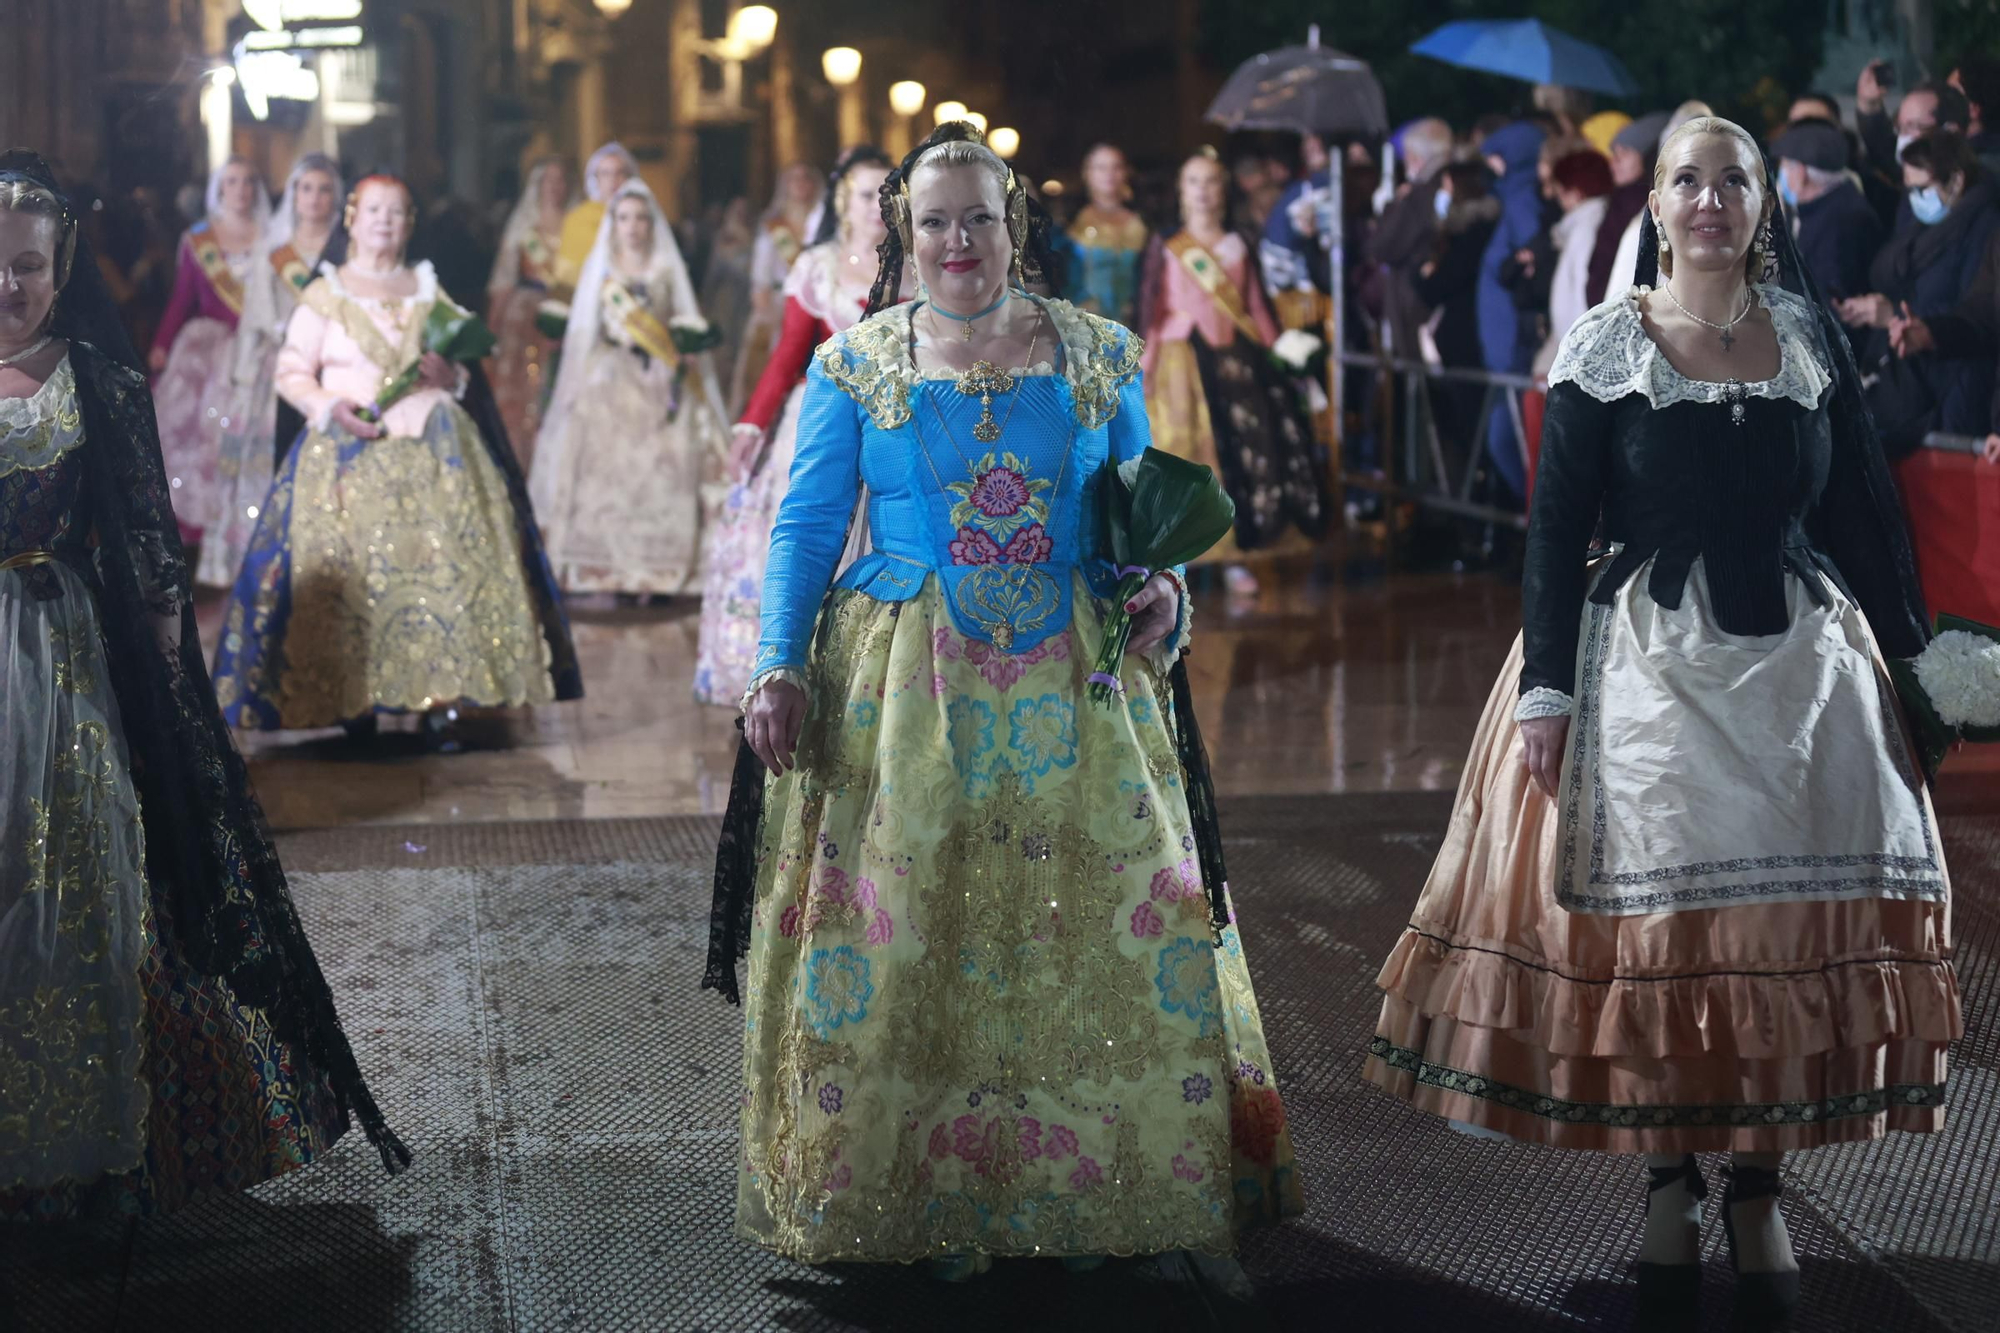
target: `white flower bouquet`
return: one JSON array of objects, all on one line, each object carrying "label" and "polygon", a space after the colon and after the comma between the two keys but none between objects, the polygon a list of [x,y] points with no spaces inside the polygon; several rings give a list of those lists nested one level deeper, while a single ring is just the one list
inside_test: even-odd
[{"label": "white flower bouquet", "polygon": [[1319,337],[1302,329],[1288,329],[1281,333],[1270,350],[1270,355],[1284,370],[1296,375],[1304,375],[1325,346]]},{"label": "white flower bouquet", "polygon": [[1890,662],[1890,673],[1914,725],[1926,772],[1934,774],[1945,753],[1958,741],[2000,742],[2000,629],[1956,616],[1939,615],[1934,639],[1914,660]]}]

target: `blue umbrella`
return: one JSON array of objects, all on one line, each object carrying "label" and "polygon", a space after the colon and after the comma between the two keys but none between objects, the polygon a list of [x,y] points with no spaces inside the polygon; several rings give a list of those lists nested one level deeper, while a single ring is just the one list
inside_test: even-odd
[{"label": "blue umbrella", "polygon": [[1632,96],[1639,87],[1621,62],[1607,51],[1533,19],[1516,20],[1466,20],[1446,24],[1415,43],[1409,50],[1449,64],[1540,84],[1553,84],[1618,96]]}]

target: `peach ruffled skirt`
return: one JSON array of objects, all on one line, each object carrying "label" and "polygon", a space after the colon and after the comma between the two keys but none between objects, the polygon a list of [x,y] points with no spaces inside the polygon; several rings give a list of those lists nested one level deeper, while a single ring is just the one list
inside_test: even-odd
[{"label": "peach ruffled skirt", "polygon": [[1572,914],[1555,901],[1561,812],[1529,779],[1513,711],[1522,658],[1518,639],[1486,705],[1440,853],[1410,922],[1378,976],[1386,997],[1363,1075],[1413,1105],[1473,1128],[1552,1145],[1614,1152],[1775,1151],[1942,1128],[1947,1045],[1963,1031],[1945,903],[1877,898],[1769,902],[1633,915]]}]

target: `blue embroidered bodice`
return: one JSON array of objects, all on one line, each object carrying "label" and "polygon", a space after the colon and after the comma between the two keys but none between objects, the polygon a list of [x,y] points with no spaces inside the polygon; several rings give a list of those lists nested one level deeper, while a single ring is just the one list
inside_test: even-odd
[{"label": "blue embroidered bodice", "polygon": [[1100,552],[1095,488],[1107,460],[1135,458],[1151,443],[1139,373],[1140,340],[1123,327],[1058,301],[1043,301],[1059,337],[1054,373],[1016,375],[1013,389],[992,393],[991,413],[1002,434],[990,443],[975,438],[983,403],[950,379],[923,379],[909,355],[914,303],[879,313],[822,344],[809,367],[789,488],[774,527],[763,593],[762,631],[755,672],[800,668],[862,485],[868,492],[867,518],[873,550],[843,572],[837,583],[881,601],[908,601],[935,575],[954,623],[966,635],[1013,653],[1025,652],[1070,624],[1072,575],[1080,570],[1095,596],[1109,597],[1116,575]]}]

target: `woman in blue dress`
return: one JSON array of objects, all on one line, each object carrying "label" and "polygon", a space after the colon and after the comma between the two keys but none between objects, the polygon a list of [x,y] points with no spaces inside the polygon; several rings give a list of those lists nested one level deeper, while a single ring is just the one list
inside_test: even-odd
[{"label": "woman in blue dress", "polygon": [[[1241,1226],[1296,1214],[1301,1204],[1284,1113],[1221,870],[1211,802],[1179,657],[1189,629],[1180,571],[1156,571],[1128,604],[1135,626],[1118,701],[1098,707],[1085,694],[1116,574],[1099,552],[1095,492],[1105,469],[1149,445],[1136,338],[1122,326],[1018,289],[1035,274],[1025,190],[968,125],[944,125],[882,187],[888,234],[870,316],[822,345],[809,371],[791,485],[775,526],[741,760],[719,863],[709,982],[735,999],[735,960],[747,951],[746,1051],[737,1226],[741,1236],[802,1261],[934,1259],[945,1278],[970,1277],[997,1256],[1060,1256],[1087,1267],[1103,1255],[1188,1250],[1227,1255]],[[863,490],[874,549],[829,585]],[[917,302],[895,306],[906,246],[922,283]]]}]

